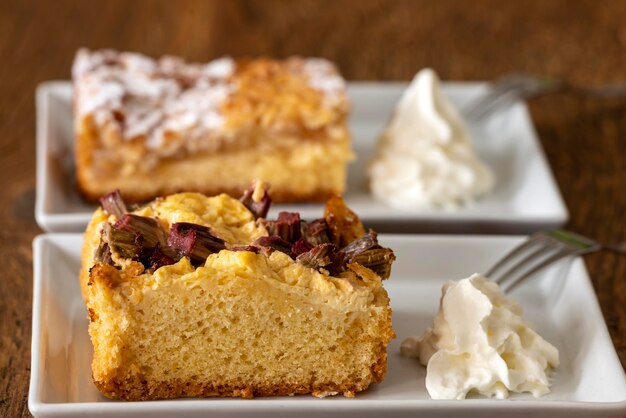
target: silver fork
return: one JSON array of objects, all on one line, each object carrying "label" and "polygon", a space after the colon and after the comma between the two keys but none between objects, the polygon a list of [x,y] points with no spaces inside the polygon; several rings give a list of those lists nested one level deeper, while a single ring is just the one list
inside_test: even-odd
[{"label": "silver fork", "polygon": [[626,243],[614,245],[601,244],[586,237],[567,230],[549,230],[538,232],[530,236],[527,240],[511,251],[493,266],[485,275],[487,277],[500,285],[505,293],[514,289],[527,278],[547,267],[567,257],[578,256],[606,249],[621,254],[626,254]]},{"label": "silver fork", "polygon": [[577,96],[592,98],[619,98],[626,97],[626,84],[617,84],[594,87],[584,87],[576,85],[554,78],[523,73],[514,73],[502,77],[491,84],[488,93],[472,101],[462,108],[463,113],[468,120],[478,121],[499,110],[503,110],[511,106],[518,101],[553,92],[563,92]]}]

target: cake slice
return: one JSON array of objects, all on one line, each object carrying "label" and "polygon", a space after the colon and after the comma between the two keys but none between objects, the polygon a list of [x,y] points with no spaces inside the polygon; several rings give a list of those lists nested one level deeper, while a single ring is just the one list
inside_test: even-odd
[{"label": "cake slice", "polygon": [[360,222],[338,197],[329,201],[323,218],[306,223],[295,213],[282,212],[276,220],[265,220],[270,198],[261,186],[248,190],[240,201],[223,194],[211,198],[197,193],[173,194],[128,214],[118,194],[108,195],[95,213],[85,235],[80,282],[89,315],[89,331],[94,349],[92,371],[95,384],[107,398],[137,400],[189,397],[230,396],[241,397],[304,394],[319,396],[342,394],[349,397],[384,379],[387,365],[386,346],[394,336],[389,300],[382,281],[389,276],[394,252],[379,245],[374,231],[365,232]]},{"label": "cake slice", "polygon": [[118,187],[127,202],[141,202],[176,192],[195,191],[210,195],[225,193],[239,196],[253,179],[262,179],[272,184],[273,199],[278,202],[301,201],[322,201],[345,190],[347,164],[353,157],[347,123],[349,105],[344,81],[333,64],[323,59],[293,57],[282,61],[266,59],[240,60],[221,58],[205,64],[190,64],[169,55],[156,61],[140,54],[109,50],[91,51],[80,49],[73,66],[75,150],[76,177],[79,190],[89,200],[96,201],[102,195]]}]

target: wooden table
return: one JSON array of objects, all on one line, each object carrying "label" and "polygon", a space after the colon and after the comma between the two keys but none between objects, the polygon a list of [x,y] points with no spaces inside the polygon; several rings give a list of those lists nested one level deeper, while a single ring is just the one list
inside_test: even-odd
[{"label": "wooden table", "polygon": [[[35,127],[34,88],[45,79],[68,79],[74,52],[80,45],[95,48],[107,47],[138,51],[154,56],[168,53],[203,62],[223,54],[284,57],[293,54],[323,56],[337,62],[348,80],[407,80],[424,65],[434,67],[445,80],[485,80],[513,71],[528,71],[547,74],[590,85],[626,81],[626,3],[622,1],[535,1],[517,2],[485,1],[295,1],[222,2],[186,1],[115,1],[103,2],[64,1],[25,1],[0,4],[0,251],[3,274],[0,285],[0,416],[28,416],[27,401],[30,359],[32,276],[31,239],[41,232],[34,221],[35,167]],[[534,100],[530,105],[538,131],[571,214],[570,228],[605,242],[626,241],[626,102],[591,102],[557,95]],[[606,253],[589,256],[586,261],[617,351],[626,365],[626,258]]]}]

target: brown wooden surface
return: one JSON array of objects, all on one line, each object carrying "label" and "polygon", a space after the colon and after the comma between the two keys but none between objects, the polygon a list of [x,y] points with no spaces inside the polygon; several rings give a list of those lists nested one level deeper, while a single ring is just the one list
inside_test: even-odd
[{"label": "brown wooden surface", "polygon": [[[347,79],[407,80],[422,66],[433,66],[444,79],[467,80],[490,79],[510,71],[529,71],[547,74],[590,85],[626,81],[626,1],[404,1],[260,1],[256,2],[154,1],[24,1],[0,1],[0,262],[3,272],[0,285],[0,416],[28,416],[27,399],[30,359],[32,276],[31,240],[40,232],[34,220],[35,166],[35,124],[34,89],[42,80],[67,79],[75,50],[81,46],[134,50],[157,56],[166,53],[180,55],[188,59],[203,61],[224,54],[286,56],[292,54],[323,56],[337,62]],[[531,108],[538,131],[572,216],[569,227],[602,241],[626,241],[626,102],[593,102],[552,95],[532,101]],[[626,364],[626,257],[598,253],[586,259],[612,337],[623,364]]]}]

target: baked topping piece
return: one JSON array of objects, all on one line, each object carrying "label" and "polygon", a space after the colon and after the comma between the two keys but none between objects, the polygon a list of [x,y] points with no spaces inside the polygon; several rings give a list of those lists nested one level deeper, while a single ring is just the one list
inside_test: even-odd
[{"label": "baked topping piece", "polygon": [[102,207],[106,212],[111,214],[119,218],[126,213],[127,213],[127,209],[120,192],[118,188],[116,190],[100,198],[100,202]]},{"label": "baked topping piece", "polygon": [[209,255],[225,249],[236,251],[249,251],[268,255],[275,251],[284,253],[299,263],[330,275],[337,275],[349,269],[353,263],[366,267],[384,279],[389,277],[392,262],[395,258],[392,251],[379,245],[376,233],[372,230],[366,233],[358,217],[345,204],[341,198],[337,197],[330,200],[325,211],[325,217],[309,222],[301,220],[298,213],[281,212],[276,220],[268,220],[263,217],[268,212],[270,200],[266,185],[258,181],[245,191],[241,201],[255,220],[256,225],[267,233],[249,242],[229,243],[207,225],[190,222],[175,222],[166,227],[156,218],[124,212],[126,207],[117,190],[102,198],[103,208],[109,216],[109,221],[102,226],[101,240],[94,258],[99,262],[118,267],[126,266],[129,260],[139,262],[147,271],[153,271],[164,265],[170,265],[187,256],[195,267],[203,265]]}]

